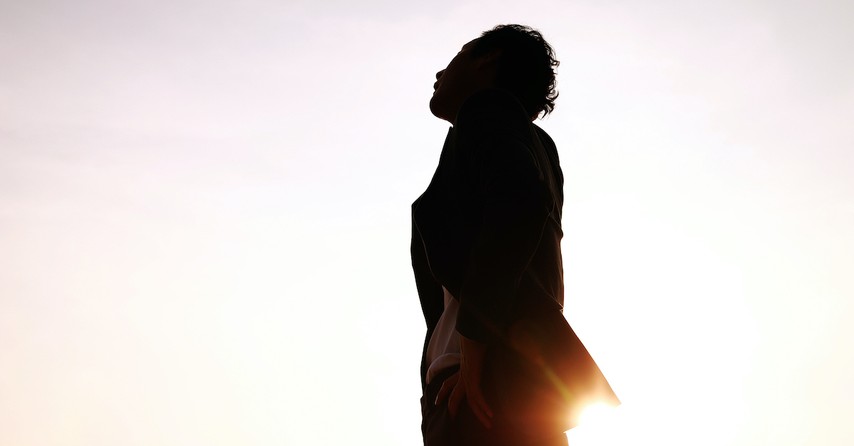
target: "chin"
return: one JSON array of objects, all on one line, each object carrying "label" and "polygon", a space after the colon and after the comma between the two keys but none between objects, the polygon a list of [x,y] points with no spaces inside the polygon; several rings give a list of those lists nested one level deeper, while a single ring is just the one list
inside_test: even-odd
[{"label": "chin", "polygon": [[453,123],[453,117],[448,117],[447,108],[448,110],[447,104],[443,102],[439,96],[438,97],[434,91],[434,95],[430,98],[429,107],[432,114],[436,117],[444,120],[450,122],[448,123]]},{"label": "chin", "polygon": [[431,98],[429,102],[429,108],[432,114],[437,117],[442,119],[446,119],[441,116],[441,114],[437,105],[437,99],[434,91],[434,95]]}]

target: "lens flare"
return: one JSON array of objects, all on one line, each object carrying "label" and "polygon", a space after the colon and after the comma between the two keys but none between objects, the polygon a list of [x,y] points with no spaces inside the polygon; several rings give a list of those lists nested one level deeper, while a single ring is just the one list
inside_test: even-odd
[{"label": "lens flare", "polygon": [[579,417],[579,426],[585,426],[600,425],[612,416],[614,408],[604,403],[597,403],[591,405],[584,409]]}]

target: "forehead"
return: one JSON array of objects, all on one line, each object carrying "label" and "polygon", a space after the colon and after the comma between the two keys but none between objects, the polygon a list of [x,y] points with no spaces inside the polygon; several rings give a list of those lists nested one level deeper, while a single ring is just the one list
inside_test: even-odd
[{"label": "forehead", "polygon": [[470,41],[463,45],[462,50],[470,49],[470,48],[474,46],[474,45],[478,39],[474,39]]}]

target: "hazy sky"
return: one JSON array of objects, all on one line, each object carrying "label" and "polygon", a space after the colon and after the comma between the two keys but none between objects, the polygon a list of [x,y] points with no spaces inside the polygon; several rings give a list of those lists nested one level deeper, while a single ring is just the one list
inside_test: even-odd
[{"label": "hazy sky", "polygon": [[466,41],[498,23],[526,23],[541,30],[560,58],[558,108],[540,124],[556,140],[566,178],[564,218],[567,317],[601,365],[624,404],[613,413],[570,432],[572,446],[657,445],[848,445],[854,443],[854,327],[854,125],[854,5],[845,1],[441,1],[407,5],[397,1],[24,1],[0,0],[0,445],[12,446],[420,444],[419,363],[424,327],[409,264],[409,206],[430,181],[448,125],[430,115],[427,105],[435,76]]}]

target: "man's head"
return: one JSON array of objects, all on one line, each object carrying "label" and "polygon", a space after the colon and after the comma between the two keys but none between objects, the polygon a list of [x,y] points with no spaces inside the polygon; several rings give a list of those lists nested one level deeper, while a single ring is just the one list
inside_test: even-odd
[{"label": "man's head", "polygon": [[554,68],[558,66],[553,50],[538,31],[522,25],[499,25],[466,44],[445,69],[437,73],[434,94],[430,102],[430,109],[435,116],[453,123],[460,106],[472,94],[484,88],[497,87],[510,91],[521,101],[532,120],[541,114],[545,115],[551,112],[558,94],[555,89],[556,84]]}]

